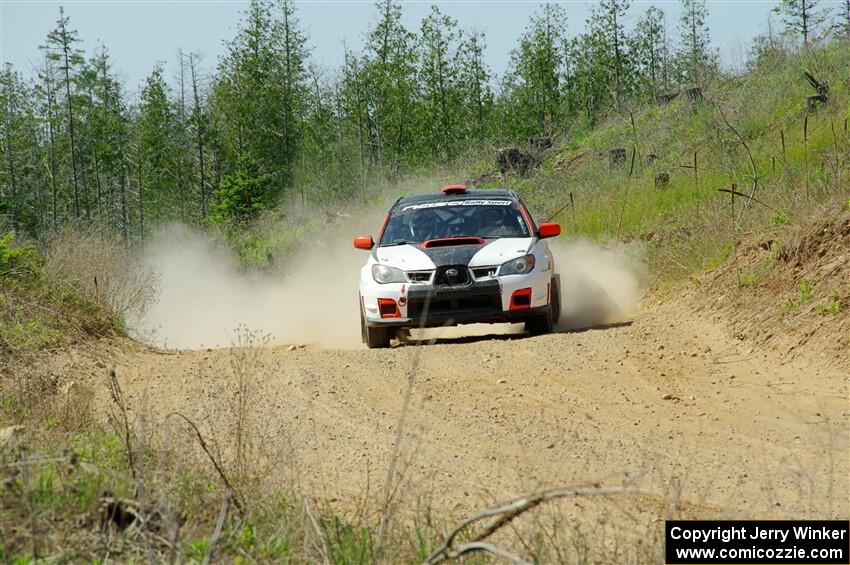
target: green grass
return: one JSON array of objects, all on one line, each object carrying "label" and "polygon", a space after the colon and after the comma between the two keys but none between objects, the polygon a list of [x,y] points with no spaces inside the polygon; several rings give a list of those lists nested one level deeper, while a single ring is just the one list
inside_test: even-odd
[{"label": "green grass", "polygon": [[82,295],[72,286],[46,277],[43,270],[44,257],[33,244],[17,244],[13,233],[0,237],[0,356],[18,355],[49,348],[57,347],[87,336],[107,335],[121,331],[122,322],[100,305]]},{"label": "green grass", "polygon": [[829,298],[827,302],[818,304],[815,306],[816,312],[824,316],[838,316],[843,310],[839,294],[836,289],[832,289]]},{"label": "green grass", "polygon": [[[519,190],[537,216],[545,217],[574,198],[575,212],[566,209],[558,216],[567,237],[582,236],[602,243],[610,239],[661,239],[662,243],[650,257],[655,266],[674,260],[688,269],[674,269],[679,276],[690,275],[720,263],[727,254],[734,236],[788,226],[820,202],[848,189],[847,183],[839,180],[850,178],[847,153],[850,135],[843,129],[850,105],[845,77],[850,73],[850,49],[847,42],[768,62],[743,77],[722,80],[705,88],[705,103],[693,103],[682,98],[663,106],[652,105],[633,109],[634,129],[628,116],[612,119],[593,131],[566,141],[551,151],[532,177],[507,179],[507,184]],[[811,89],[802,74],[803,67],[830,84],[830,104],[815,113],[806,113],[805,100]],[[731,195],[717,191],[737,185],[737,191],[748,195],[752,189],[751,166],[746,151],[726,121],[742,135],[753,156],[759,178],[755,197],[764,204],[753,203],[743,209],[745,198],[736,197],[733,229]],[[618,169],[609,167],[607,151],[618,146],[627,149],[627,163]],[[670,175],[670,186],[656,190],[653,179],[660,171]],[[650,152],[658,157],[649,167],[643,161]],[[635,166],[630,178],[629,163],[636,148]],[[688,245],[677,245],[680,236],[694,240]],[[696,243],[700,236],[713,242],[710,246]],[[697,153],[698,175],[691,167]],[[839,162],[835,164],[836,140],[838,144]],[[803,138],[804,123],[807,127],[807,142]],[[784,154],[781,138],[785,134]]]},{"label": "green grass", "polygon": [[803,278],[796,283],[795,290],[795,295],[793,298],[789,298],[782,303],[782,309],[785,313],[810,303],[815,293],[815,289],[811,281],[807,278]]},{"label": "green grass", "polygon": [[756,272],[749,270],[745,270],[740,273],[739,282],[739,287],[744,288],[756,288],[758,284],[758,275]]}]

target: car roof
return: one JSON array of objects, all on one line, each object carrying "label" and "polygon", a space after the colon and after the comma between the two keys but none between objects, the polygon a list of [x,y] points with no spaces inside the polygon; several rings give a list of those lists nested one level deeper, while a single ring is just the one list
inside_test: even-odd
[{"label": "car roof", "polygon": [[493,198],[508,198],[514,201],[518,201],[518,197],[514,191],[510,189],[499,188],[497,189],[468,189],[464,192],[447,194],[442,192],[433,192],[416,194],[402,197],[396,203],[396,205],[413,203],[417,203],[439,201],[449,199],[470,199]]}]

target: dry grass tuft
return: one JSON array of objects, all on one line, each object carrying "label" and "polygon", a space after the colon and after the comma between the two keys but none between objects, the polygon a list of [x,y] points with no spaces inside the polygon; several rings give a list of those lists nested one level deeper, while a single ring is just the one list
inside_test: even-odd
[{"label": "dry grass tuft", "polygon": [[95,226],[67,226],[49,240],[46,247],[44,271],[48,279],[75,290],[121,319],[141,316],[157,296],[159,282],[157,274],[139,261],[134,260],[134,256],[117,234],[103,232]]}]

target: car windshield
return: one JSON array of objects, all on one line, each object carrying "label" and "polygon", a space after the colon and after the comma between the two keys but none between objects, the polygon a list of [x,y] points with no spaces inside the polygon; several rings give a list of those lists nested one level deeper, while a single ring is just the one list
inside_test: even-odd
[{"label": "car windshield", "polygon": [[479,237],[485,239],[507,237],[530,237],[529,229],[518,207],[511,199],[460,199],[402,204],[393,209],[381,238],[380,245],[387,246],[422,242],[435,239],[457,237]]}]

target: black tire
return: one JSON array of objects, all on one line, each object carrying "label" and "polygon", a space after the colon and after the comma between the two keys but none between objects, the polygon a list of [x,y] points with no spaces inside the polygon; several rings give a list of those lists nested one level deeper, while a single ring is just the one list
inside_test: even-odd
[{"label": "black tire", "polygon": [[362,300],[361,302],[360,314],[361,330],[361,336],[362,340],[370,349],[381,348],[386,348],[390,346],[390,341],[394,335],[394,328],[369,327],[366,322],[365,315],[363,311]]},{"label": "black tire", "polygon": [[531,318],[525,322],[525,328],[528,333],[533,336],[542,335],[550,333],[553,331],[554,327],[552,320],[552,314],[551,309],[545,313]]},{"label": "black tire", "polygon": [[551,294],[552,316],[553,326],[557,326],[560,320],[561,314],[561,300],[560,277],[559,275],[554,275],[551,284]]},{"label": "black tire", "polygon": [[548,310],[543,314],[537,316],[526,321],[525,326],[526,330],[529,334],[534,336],[552,333],[560,318],[561,309],[560,300],[560,283],[559,276],[556,275],[552,277],[550,291],[550,302]]}]

